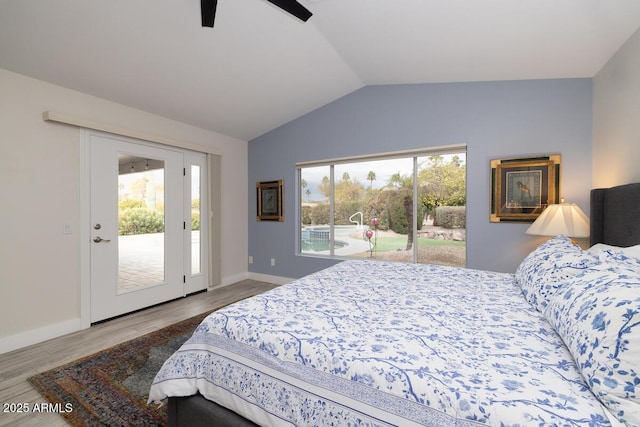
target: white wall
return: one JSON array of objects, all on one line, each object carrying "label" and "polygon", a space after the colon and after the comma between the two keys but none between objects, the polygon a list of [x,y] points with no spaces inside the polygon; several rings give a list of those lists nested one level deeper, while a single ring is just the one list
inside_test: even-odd
[{"label": "white wall", "polygon": [[[222,283],[227,284],[246,277],[247,243],[247,142],[157,116],[0,69],[0,198],[2,204],[0,218],[0,353],[28,344],[76,330],[80,324],[80,247],[79,243],[80,181],[80,128],[43,121],[42,111],[52,110],[172,139],[215,148],[222,152]],[[63,234],[63,224],[71,225],[72,234]]]},{"label": "white wall", "polygon": [[593,187],[606,187],[640,181],[640,30],[638,30],[607,63],[594,78],[593,122],[594,121],[593,161]]}]

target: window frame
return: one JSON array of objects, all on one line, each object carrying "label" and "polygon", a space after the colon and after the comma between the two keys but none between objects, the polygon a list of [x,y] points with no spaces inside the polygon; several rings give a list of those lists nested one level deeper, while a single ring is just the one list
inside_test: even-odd
[{"label": "window frame", "polygon": [[[450,145],[411,150],[398,151],[346,157],[315,161],[305,161],[296,163],[296,210],[295,215],[297,223],[295,235],[295,255],[299,256],[315,258],[344,260],[353,258],[346,256],[335,255],[335,166],[337,165],[398,159],[411,159],[413,164],[412,182],[413,218],[417,218],[418,206],[418,158],[431,156],[465,154],[465,169],[467,162],[467,144]],[[330,189],[329,194],[329,225],[330,229],[329,238],[329,255],[311,253],[302,251],[302,205],[303,201],[302,186],[302,170],[305,168],[329,166]],[[418,263],[418,247],[417,239],[412,248],[412,263]],[[417,236],[418,228],[415,219],[412,224],[414,236]]]}]

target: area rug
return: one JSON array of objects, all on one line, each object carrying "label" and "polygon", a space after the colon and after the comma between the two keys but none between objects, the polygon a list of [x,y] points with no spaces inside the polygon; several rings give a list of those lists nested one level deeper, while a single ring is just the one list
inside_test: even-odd
[{"label": "area rug", "polygon": [[202,314],[164,328],[54,369],[42,373],[29,378],[29,382],[50,402],[56,407],[67,422],[73,426],[165,426],[167,422],[166,406],[147,405],[148,393],[154,377],[164,361],[188,339],[206,314]]}]

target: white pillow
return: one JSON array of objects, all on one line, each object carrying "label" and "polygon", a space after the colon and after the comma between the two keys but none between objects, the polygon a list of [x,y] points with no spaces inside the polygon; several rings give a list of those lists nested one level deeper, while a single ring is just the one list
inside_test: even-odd
[{"label": "white pillow", "polygon": [[634,272],[640,272],[640,258],[629,256],[626,251],[608,249],[600,252],[598,256],[604,265],[610,266],[622,270],[630,270]]},{"label": "white pillow", "polygon": [[605,250],[610,250],[623,252],[626,255],[630,257],[639,258],[640,260],[640,245],[638,245],[627,247],[621,247],[609,245],[602,243],[597,243],[589,248],[588,251],[594,253],[598,254]]}]

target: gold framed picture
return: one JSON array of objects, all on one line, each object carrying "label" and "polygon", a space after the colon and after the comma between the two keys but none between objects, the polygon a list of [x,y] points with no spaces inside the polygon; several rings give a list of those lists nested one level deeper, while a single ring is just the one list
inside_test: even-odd
[{"label": "gold framed picture", "polygon": [[283,181],[281,180],[275,181],[257,182],[257,221],[284,221],[283,208]]},{"label": "gold framed picture", "polygon": [[559,203],[560,195],[560,170],[561,158],[560,154],[530,158],[510,159],[501,159],[491,160],[491,207],[490,222],[533,222],[549,204]]}]

